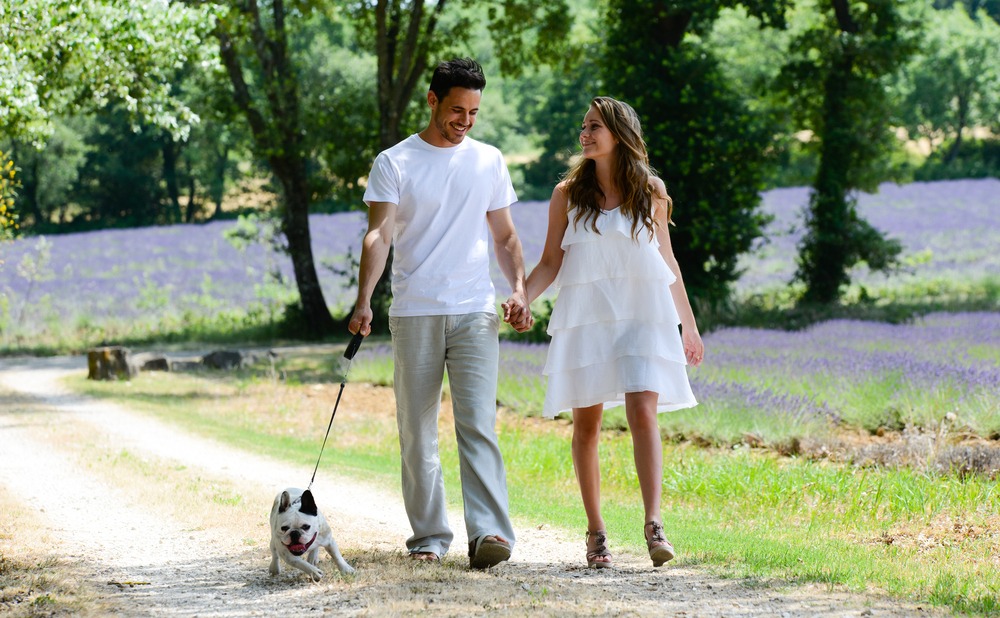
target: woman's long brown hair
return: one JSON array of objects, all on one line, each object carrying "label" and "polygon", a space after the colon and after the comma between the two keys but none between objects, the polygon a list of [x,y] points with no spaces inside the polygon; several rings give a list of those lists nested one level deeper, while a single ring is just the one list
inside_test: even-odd
[{"label": "woman's long brown hair", "polygon": [[[639,118],[633,108],[627,104],[609,97],[594,97],[591,105],[601,116],[606,126],[618,141],[613,162],[612,178],[622,197],[620,208],[632,223],[632,236],[637,240],[640,228],[646,228],[651,238],[654,232],[654,221],[652,215],[653,189],[650,179],[656,174],[650,165]],[[581,156],[565,176],[569,205],[574,214],[574,227],[582,221],[596,231],[596,221],[601,211],[599,197],[604,197],[597,180],[595,162]],[[667,220],[669,221],[672,208],[672,200],[667,196]]]}]

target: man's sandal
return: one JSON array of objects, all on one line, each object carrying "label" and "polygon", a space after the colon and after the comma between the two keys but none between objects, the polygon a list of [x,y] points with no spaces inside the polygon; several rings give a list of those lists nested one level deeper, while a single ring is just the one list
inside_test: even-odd
[{"label": "man's sandal", "polygon": [[469,542],[469,549],[470,567],[479,570],[487,569],[509,559],[511,555],[511,546],[507,541],[495,535],[483,535]]},{"label": "man's sandal", "polygon": [[607,540],[605,530],[600,530],[595,532],[587,531],[586,538],[587,551],[586,556],[588,568],[608,568],[613,566],[612,559],[612,555],[608,550],[606,546]]},{"label": "man's sandal", "polygon": [[675,557],[673,545],[664,537],[664,530],[661,523],[654,521],[650,521],[645,524],[644,531],[650,558],[652,559],[654,567],[659,567],[671,560]]},{"label": "man's sandal", "polygon": [[429,551],[414,551],[409,553],[409,558],[415,562],[423,562],[440,563],[440,558],[436,553]]}]

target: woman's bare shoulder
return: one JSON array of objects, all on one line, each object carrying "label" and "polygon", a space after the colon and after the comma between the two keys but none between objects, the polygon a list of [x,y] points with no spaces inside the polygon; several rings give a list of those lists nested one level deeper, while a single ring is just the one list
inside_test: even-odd
[{"label": "woman's bare shoulder", "polygon": [[649,176],[649,185],[652,191],[654,197],[662,199],[668,197],[666,186],[663,180],[656,176]]}]

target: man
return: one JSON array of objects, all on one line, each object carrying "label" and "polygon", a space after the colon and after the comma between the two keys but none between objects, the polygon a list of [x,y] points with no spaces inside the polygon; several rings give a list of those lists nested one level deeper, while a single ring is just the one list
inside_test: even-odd
[{"label": "man", "polygon": [[411,559],[437,561],[448,552],[453,536],[448,523],[438,445],[438,416],[444,370],[448,371],[458,444],[463,497],[471,568],[484,569],[509,559],[515,538],[509,517],[505,470],[495,433],[499,321],[490,274],[487,229],[492,236],[499,265],[513,292],[504,305],[504,320],[522,332],[533,322],[525,299],[523,255],[508,207],[517,200],[503,157],[498,149],[466,137],[475,122],[486,81],[480,65],[469,58],[442,62],[434,72],[426,99],[431,113],[427,128],[377,155],[363,200],[369,207],[369,227],[363,241],[357,302],[348,329],[366,335],[371,331],[371,296],[393,243],[392,285],[393,301],[388,315],[394,355],[394,384],[401,455],[403,497],[413,534],[406,542]]}]

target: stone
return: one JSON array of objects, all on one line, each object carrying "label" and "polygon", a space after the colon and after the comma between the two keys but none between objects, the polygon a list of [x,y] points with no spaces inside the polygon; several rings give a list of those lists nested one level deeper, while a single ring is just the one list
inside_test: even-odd
[{"label": "stone", "polygon": [[93,348],[88,351],[88,379],[95,380],[129,380],[138,374],[138,367],[130,358],[130,351],[122,346],[102,346],[104,347]]}]

